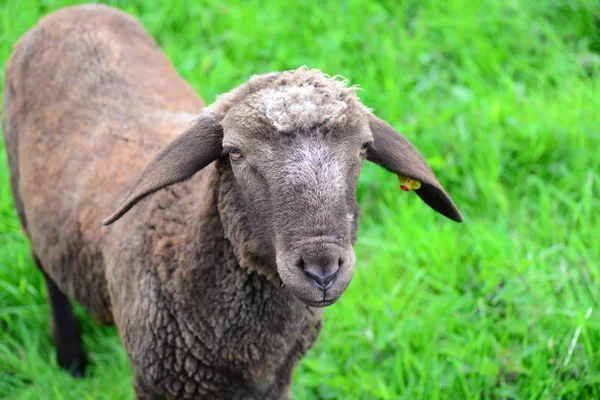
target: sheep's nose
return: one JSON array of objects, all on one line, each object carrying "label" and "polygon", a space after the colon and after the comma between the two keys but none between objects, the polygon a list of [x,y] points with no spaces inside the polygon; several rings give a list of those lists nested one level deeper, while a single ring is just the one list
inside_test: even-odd
[{"label": "sheep's nose", "polygon": [[324,291],[328,289],[333,285],[334,279],[338,271],[341,264],[341,260],[338,256],[333,258],[314,260],[301,259],[301,266],[310,281],[312,285]]}]

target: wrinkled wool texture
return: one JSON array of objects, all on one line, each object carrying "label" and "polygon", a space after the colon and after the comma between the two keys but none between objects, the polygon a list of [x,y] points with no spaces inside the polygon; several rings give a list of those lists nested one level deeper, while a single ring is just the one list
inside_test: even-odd
[{"label": "wrinkled wool texture", "polygon": [[[129,289],[113,294],[118,310],[119,329],[129,353],[141,386],[151,393],[166,393],[179,398],[272,399],[284,398],[290,384],[293,368],[315,340],[321,327],[321,310],[308,307],[262,275],[240,268],[229,241],[223,237],[221,220],[230,217],[218,211],[228,199],[218,197],[220,179],[212,165],[187,182],[175,185],[158,193],[138,208],[132,210],[133,215],[124,217],[128,225],[114,225],[122,237],[117,244],[123,248],[136,246],[118,255],[119,261],[139,273],[139,278],[132,280],[129,271],[113,269],[109,279],[116,288],[118,282],[128,278]],[[135,253],[152,254],[152,263],[149,269]],[[139,235],[135,244],[125,232],[133,228]]]}]

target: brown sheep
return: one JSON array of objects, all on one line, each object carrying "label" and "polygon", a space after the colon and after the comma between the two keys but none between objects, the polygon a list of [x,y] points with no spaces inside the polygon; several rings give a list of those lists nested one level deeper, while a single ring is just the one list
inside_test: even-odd
[{"label": "brown sheep", "polygon": [[350,282],[354,267],[354,251],[359,212],[354,188],[365,157],[402,177],[410,178],[422,184],[415,192],[430,206],[451,219],[462,221],[460,214],[415,147],[362,105],[346,82],[307,68],[256,76],[206,107],[190,86],[184,82],[141,24],[131,17],[110,7],[88,5],[67,8],[45,17],[18,41],[5,69],[3,128],[15,205],[38,267],[44,274],[52,307],[53,336],[59,364],[76,376],[83,376],[86,364],[78,326],[67,298],[76,299],[98,322],[115,324],[131,361],[137,398],[288,399],[293,369],[317,338],[322,322],[322,308],[336,301]]}]

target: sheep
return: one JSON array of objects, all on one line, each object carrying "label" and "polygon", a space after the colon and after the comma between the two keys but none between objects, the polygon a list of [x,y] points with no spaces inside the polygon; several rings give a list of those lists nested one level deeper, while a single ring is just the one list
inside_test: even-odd
[{"label": "sheep", "polygon": [[452,220],[463,221],[459,211],[415,147],[361,103],[347,81],[305,68],[255,76],[207,106],[181,77],[140,23],[129,15],[104,5],[66,7],[45,17],[18,41],[6,66],[2,124],[10,171],[10,183],[18,216],[32,247],[33,259],[45,278],[51,307],[52,332],[59,365],[77,376],[85,375],[86,362],[78,326],[68,299],[77,300],[98,323],[115,324],[131,363],[136,398],[289,399],[292,371],[316,340],[322,325],[322,309],[339,299],[352,278],[355,262],[354,250],[359,214],[355,188],[365,158],[412,182],[418,182],[415,192],[431,207]]}]

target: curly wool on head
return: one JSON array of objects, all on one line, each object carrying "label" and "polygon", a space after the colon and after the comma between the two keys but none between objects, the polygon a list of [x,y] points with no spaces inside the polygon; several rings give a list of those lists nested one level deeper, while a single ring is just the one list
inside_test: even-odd
[{"label": "curly wool on head", "polygon": [[208,108],[223,118],[233,105],[243,103],[251,103],[253,109],[264,117],[263,119],[278,131],[286,132],[311,129],[316,126],[327,127],[344,123],[348,117],[347,112],[350,108],[363,107],[356,95],[357,86],[348,86],[349,81],[339,76],[330,76],[317,69],[309,69],[305,66],[297,69],[283,72],[252,76],[247,83],[222,95],[218,96],[216,101]]}]

